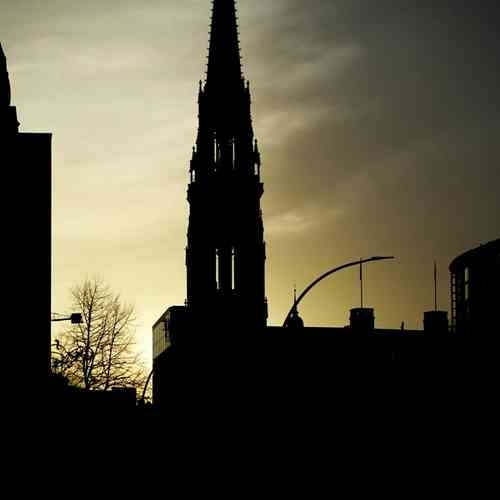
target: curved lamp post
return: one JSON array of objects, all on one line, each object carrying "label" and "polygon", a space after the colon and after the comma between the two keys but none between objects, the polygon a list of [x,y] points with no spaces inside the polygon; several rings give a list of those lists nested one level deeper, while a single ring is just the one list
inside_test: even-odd
[{"label": "curved lamp post", "polygon": [[319,277],[310,284],[296,299],[286,317],[284,322],[282,326],[284,327],[288,321],[291,316],[293,312],[304,297],[311,289],[321,281],[332,274],[342,269],[357,265],[361,265],[368,262],[375,261],[385,260],[390,259],[394,259],[394,256],[375,256],[365,259],[357,260],[334,268],[328,271]]},{"label": "curved lamp post", "polygon": [[150,372],[148,376],[143,389],[142,394],[140,401],[144,402],[145,398],[146,391],[152,376],[154,371],[154,367]]},{"label": "curved lamp post", "polygon": [[[340,270],[357,265],[361,265],[368,262],[392,259],[395,257],[391,256],[375,256],[365,259],[358,260],[351,262],[347,263],[332,269],[328,271],[315,280],[298,296],[287,315],[283,324],[283,328],[295,309],[307,293],[316,285],[321,281],[332,274]],[[154,370],[152,368],[148,376],[142,392],[141,401],[144,401],[147,388],[152,377]]]}]

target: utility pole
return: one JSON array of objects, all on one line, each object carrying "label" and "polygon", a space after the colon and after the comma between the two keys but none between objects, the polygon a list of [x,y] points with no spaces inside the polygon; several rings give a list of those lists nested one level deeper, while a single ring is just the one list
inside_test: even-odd
[{"label": "utility pole", "polygon": [[360,260],[360,280],[361,298],[361,302],[360,306],[362,309],[364,305],[363,288],[363,262],[361,258]]},{"label": "utility pole", "polygon": [[435,311],[439,310],[438,309],[437,298],[437,265],[435,260],[434,262],[434,299]]}]

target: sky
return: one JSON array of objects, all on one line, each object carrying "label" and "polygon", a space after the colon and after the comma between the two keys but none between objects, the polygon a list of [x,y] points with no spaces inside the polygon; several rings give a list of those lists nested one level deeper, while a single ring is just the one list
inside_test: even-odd
[{"label": "sky", "polygon": [[[238,0],[239,22],[244,76],[251,82],[254,130],[259,142],[265,191],[262,201],[267,248],[266,285],[271,325],[281,325],[291,304],[294,284],[299,292],[321,273],[346,262],[375,255],[394,255],[395,260],[368,264],[365,268],[364,304],[375,309],[376,326],[383,328],[423,328],[423,312],[434,308],[433,265],[438,265],[438,307],[450,311],[448,266],[452,259],[466,250],[500,237],[500,110],[497,29],[499,14],[494,2],[350,0]],[[198,81],[205,75],[209,31],[210,0],[85,0],[0,0],[0,39],[8,59],[12,91],[22,131],[53,133],[53,246],[52,311],[71,313],[70,288],[87,278],[100,277],[127,302],[135,304],[137,339],[147,364],[151,362],[151,327],[168,305],[183,304],[186,297],[185,253],[188,210],[186,194],[190,156],[196,138]],[[299,307],[306,326],[343,326],[348,323],[349,309],[360,305],[359,272],[355,268],[337,273],[314,289]]]}]

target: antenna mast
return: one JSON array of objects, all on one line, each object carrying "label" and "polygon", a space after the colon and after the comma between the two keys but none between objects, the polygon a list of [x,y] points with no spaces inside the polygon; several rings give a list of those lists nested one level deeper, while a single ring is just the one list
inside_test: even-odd
[{"label": "antenna mast", "polygon": [[363,288],[363,262],[361,258],[360,261],[360,281],[361,303],[361,307],[362,309],[364,305]]},{"label": "antenna mast", "polygon": [[434,262],[434,299],[435,311],[439,310],[438,309],[437,300],[437,265],[435,260]]}]

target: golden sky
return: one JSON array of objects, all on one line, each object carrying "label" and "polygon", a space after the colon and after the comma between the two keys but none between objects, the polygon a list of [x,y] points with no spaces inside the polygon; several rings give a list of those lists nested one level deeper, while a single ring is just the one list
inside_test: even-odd
[{"label": "golden sky", "polygon": [[[423,312],[433,308],[433,262],[439,263],[439,307],[450,310],[448,265],[457,254],[500,236],[498,48],[493,1],[462,7],[454,1],[432,1],[432,9],[417,1],[357,0],[242,0],[238,1],[243,70],[252,87],[254,128],[262,155],[265,192],[262,202],[267,248],[266,286],[271,325],[281,324],[291,303],[294,283],[299,291],[327,269],[357,258],[393,254],[397,260],[366,265],[365,305],[375,308],[376,326],[390,328],[422,328]],[[99,276],[136,307],[138,340],[147,360],[151,352],[151,326],[167,306],[185,302],[185,254],[188,208],[186,197],[189,162],[196,135],[198,81],[205,76],[210,6],[209,0],[86,0],[0,0],[0,38],[8,59],[13,95],[22,131],[53,132],[53,312],[71,312],[69,288],[87,277]],[[348,321],[349,308],[359,306],[359,273],[354,269],[341,272],[321,284],[304,300],[300,310],[306,326],[344,326]]]}]

